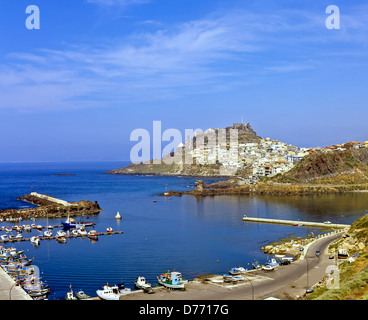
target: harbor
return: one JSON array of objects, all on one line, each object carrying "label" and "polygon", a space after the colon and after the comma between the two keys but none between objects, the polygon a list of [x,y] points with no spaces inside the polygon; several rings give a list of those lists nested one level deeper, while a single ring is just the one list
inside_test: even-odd
[{"label": "harbor", "polygon": [[[133,291],[121,299],[154,299],[162,294],[166,297],[185,297],[196,288],[212,287],[224,291],[234,288],[247,287],[246,280],[233,284],[218,284],[208,281],[198,284],[193,280],[206,274],[222,275],[234,266],[243,266],[251,270],[249,263],[256,260],[262,265],[268,260],[261,247],[287,237],[305,237],[313,231],[315,235],[326,232],[324,228],[295,227],[287,225],[249,223],[242,220],[244,213],[251,217],[278,218],[299,221],[337,221],[350,225],[368,206],[367,194],[323,195],[315,199],[311,197],[235,196],[225,196],[196,198],[189,196],[167,198],[156,196],[165,189],[165,183],[174,189],[185,190],[193,186],[197,178],[181,177],[167,177],[123,176],[97,174],[115,165],[110,164],[84,164],[50,164],[49,168],[39,164],[32,164],[27,169],[32,180],[24,178],[23,165],[6,166],[3,171],[2,209],[25,210],[34,206],[25,201],[15,200],[18,195],[29,193],[31,184],[39,194],[49,195],[69,202],[81,199],[96,199],[104,210],[98,215],[74,216],[75,220],[94,221],[97,233],[106,232],[109,226],[115,231],[122,230],[123,234],[98,236],[98,241],[85,237],[68,237],[66,243],[59,243],[56,239],[40,241],[40,245],[34,245],[29,241],[18,241],[0,243],[5,247],[15,247],[19,250],[23,250],[29,259],[34,258],[33,265],[37,265],[51,289],[48,300],[63,300],[71,284],[74,292],[82,289],[87,295],[98,299],[95,291],[107,284],[112,285],[123,282],[127,288],[134,288],[134,278],[144,276],[153,286],[154,294]],[[12,234],[16,236],[16,225],[42,225],[42,230],[34,229],[29,233],[23,230],[22,235],[26,239],[34,235],[42,236],[46,226],[54,226],[53,237],[67,218],[67,211],[63,218],[51,217],[51,210],[47,218],[47,213],[33,220],[25,218],[17,222],[4,219],[0,226],[12,228]],[[175,291],[156,288],[158,276],[166,269],[180,271],[189,281],[184,291]],[[73,172],[76,176],[53,176],[55,172]],[[276,271],[265,272],[265,278]],[[355,204],[354,210],[350,210],[351,202]],[[4,230],[0,234],[8,234]]]}]

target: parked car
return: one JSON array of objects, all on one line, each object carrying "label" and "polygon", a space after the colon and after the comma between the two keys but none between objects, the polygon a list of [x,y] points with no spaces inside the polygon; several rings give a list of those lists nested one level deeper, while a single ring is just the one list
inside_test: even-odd
[{"label": "parked car", "polygon": [[292,263],[288,260],[281,260],[279,263],[279,265],[288,265]]}]

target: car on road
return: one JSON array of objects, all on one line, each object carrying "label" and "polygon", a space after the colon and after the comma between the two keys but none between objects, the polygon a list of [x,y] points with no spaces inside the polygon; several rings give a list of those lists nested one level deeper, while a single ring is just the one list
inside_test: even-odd
[{"label": "car on road", "polygon": [[287,260],[281,260],[279,263],[279,265],[287,265],[291,264],[291,261]]},{"label": "car on road", "polygon": [[318,258],[321,254],[320,250],[316,250],[315,254]]}]

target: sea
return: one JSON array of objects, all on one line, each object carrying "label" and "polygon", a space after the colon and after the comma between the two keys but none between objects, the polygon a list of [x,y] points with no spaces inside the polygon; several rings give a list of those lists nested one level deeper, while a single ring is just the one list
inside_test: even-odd
[{"label": "sea", "polygon": [[[90,296],[96,297],[96,291],[106,284],[124,283],[125,287],[134,289],[134,279],[142,275],[153,285],[157,284],[157,276],[168,270],[181,272],[184,278],[191,280],[205,274],[226,274],[231,267],[240,266],[251,269],[251,262],[265,263],[270,257],[262,252],[261,247],[269,243],[295,236],[317,235],[327,231],[321,228],[301,227],[243,222],[242,216],[323,222],[327,220],[333,223],[351,223],[366,213],[368,208],[368,193],[356,193],[304,196],[275,196],[235,195],[198,196],[188,195],[167,198],[157,195],[167,189],[182,191],[193,189],[198,178],[194,177],[110,175],[104,173],[129,164],[122,162],[78,162],[72,163],[24,163],[0,164],[0,209],[34,207],[29,203],[15,199],[20,196],[34,191],[71,202],[83,200],[97,201],[103,210],[99,215],[82,218],[97,223],[94,227],[97,232],[104,232],[109,227],[116,231],[123,231],[123,234],[100,236],[97,242],[86,238],[69,238],[66,243],[59,243],[55,240],[43,240],[38,247],[27,241],[4,244],[5,247],[15,247],[34,260],[33,264],[38,267],[42,280],[51,286],[50,300],[64,299],[71,286],[73,291],[82,290]],[[63,219],[49,219],[48,224],[59,225]],[[46,219],[36,219],[35,224],[47,225]],[[205,178],[203,182],[216,182],[219,178]],[[12,222],[2,222],[0,226],[13,226]],[[121,221],[114,218],[118,211],[122,217]],[[24,220],[19,224],[30,224],[34,222]],[[41,233],[33,229],[29,236]]]}]

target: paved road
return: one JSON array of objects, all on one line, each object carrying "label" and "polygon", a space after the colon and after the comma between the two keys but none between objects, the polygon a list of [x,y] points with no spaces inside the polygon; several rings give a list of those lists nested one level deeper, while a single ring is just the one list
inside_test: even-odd
[{"label": "paved road", "polygon": [[0,300],[32,300],[32,298],[27,294],[25,292],[21,287],[15,286],[14,285],[15,281],[1,268],[0,269]]},{"label": "paved road", "polygon": [[[222,300],[262,300],[266,298],[272,297],[284,300],[292,300],[296,299],[304,294],[308,288],[319,282],[326,274],[326,267],[337,262],[330,260],[325,252],[330,243],[342,235],[342,232],[328,237],[320,239],[314,243],[310,245],[304,260],[293,262],[292,264],[284,266],[279,266],[273,271],[268,271],[258,270],[250,273],[248,281],[241,285],[236,285],[230,288],[210,283],[206,284],[191,282],[187,284],[184,292],[171,291],[156,289],[156,293],[149,295],[142,293],[138,293],[127,295],[121,298],[123,300]],[[315,254],[316,250],[321,250],[321,256],[317,258]]]}]

